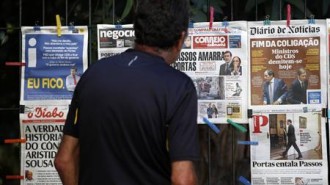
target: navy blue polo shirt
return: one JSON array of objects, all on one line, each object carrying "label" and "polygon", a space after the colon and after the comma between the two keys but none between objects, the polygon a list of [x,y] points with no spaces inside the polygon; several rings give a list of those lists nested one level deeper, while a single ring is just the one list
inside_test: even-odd
[{"label": "navy blue polo shirt", "polygon": [[170,185],[171,162],[181,160],[199,160],[199,155],[197,123],[197,98],[195,88],[190,78],[185,74],[171,67],[160,57],[130,49],[123,53],[112,57],[102,59],[91,66],[82,76],[75,90],[64,129],[64,134],[79,138],[80,148],[80,163],[79,184],[85,185],[98,184],[125,185]]}]

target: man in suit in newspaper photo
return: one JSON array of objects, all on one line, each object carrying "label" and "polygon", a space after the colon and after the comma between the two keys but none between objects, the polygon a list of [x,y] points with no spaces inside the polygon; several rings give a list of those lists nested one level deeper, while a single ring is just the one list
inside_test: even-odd
[{"label": "man in suit in newspaper photo", "polygon": [[287,121],[288,129],[287,134],[288,140],[287,138],[288,142],[286,148],[286,150],[282,153],[283,157],[286,157],[287,155],[288,150],[293,146],[294,148],[298,153],[298,157],[295,159],[302,159],[302,155],[300,150],[296,143],[295,129],[293,125],[292,124],[292,120],[288,119]]},{"label": "man in suit in newspaper photo", "polygon": [[293,104],[306,104],[307,100],[306,95],[307,88],[308,86],[307,73],[305,69],[303,68],[299,68],[297,71],[297,78],[292,82],[288,95],[287,99],[288,103]]},{"label": "man in suit in newspaper photo", "polygon": [[77,68],[76,66],[72,66],[74,67],[70,68],[70,76],[69,74],[66,78],[66,88],[68,91],[72,91],[73,92],[79,80],[80,80],[80,76],[77,75]]},{"label": "man in suit in newspaper photo", "polygon": [[224,59],[225,63],[220,66],[219,76],[220,75],[231,75],[231,67],[230,69],[232,58],[232,53],[229,51],[225,51],[224,54]]},{"label": "man in suit in newspaper photo", "polygon": [[263,87],[263,104],[266,105],[277,105],[284,104],[286,100],[287,91],[287,87],[285,83],[282,79],[276,78],[275,79],[273,70],[269,69],[264,72],[264,77],[265,81]]}]

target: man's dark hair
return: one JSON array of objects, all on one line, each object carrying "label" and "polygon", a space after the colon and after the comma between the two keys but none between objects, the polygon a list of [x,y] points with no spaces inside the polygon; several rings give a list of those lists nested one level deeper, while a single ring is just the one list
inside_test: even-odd
[{"label": "man's dark hair", "polygon": [[231,57],[232,55],[232,53],[228,50],[223,53],[225,54],[229,53]]},{"label": "man's dark hair", "polygon": [[297,71],[297,75],[300,76],[302,74],[307,73],[305,69],[303,68],[299,68]]},{"label": "man's dark hair", "polygon": [[292,123],[292,120],[290,119],[288,119],[287,122]]},{"label": "man's dark hair", "polygon": [[273,76],[274,78],[274,71],[270,69],[266,70],[266,72],[269,76]]},{"label": "man's dark hair", "polygon": [[180,38],[182,31],[187,32],[189,20],[189,5],[187,0],[137,0],[135,4],[134,26],[135,32],[135,43],[140,44],[166,49],[173,46],[177,43]]}]

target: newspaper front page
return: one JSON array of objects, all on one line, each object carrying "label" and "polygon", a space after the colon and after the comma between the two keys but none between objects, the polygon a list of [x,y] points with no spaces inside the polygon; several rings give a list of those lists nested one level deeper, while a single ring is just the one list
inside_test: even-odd
[{"label": "newspaper front page", "polygon": [[80,77],[87,68],[87,50],[88,30],[86,26],[66,27],[61,27],[61,35],[57,35],[57,28],[53,26],[47,26],[43,27],[22,27],[22,61],[26,65],[22,67],[21,84],[21,94],[20,103],[21,105],[32,104],[39,105],[41,100],[43,103],[48,102],[49,104],[58,105],[60,104],[65,105],[70,103],[75,86],[79,82]]},{"label": "newspaper front page", "polygon": [[[316,24],[308,24],[308,20],[292,20],[289,27],[286,25],[286,21],[272,21],[270,25],[264,25],[263,21],[257,22],[248,22],[249,42],[250,76],[249,87],[250,91],[249,104],[254,113],[256,111],[262,112],[275,111],[281,111],[288,112],[295,111],[299,112],[304,111],[319,111],[326,106],[326,78],[326,53],[325,20],[316,20]],[[305,77],[298,79],[298,75],[305,73]],[[272,81],[268,81],[270,76],[274,77]]]},{"label": "newspaper front page", "polygon": [[114,25],[102,24],[98,24],[97,27],[98,49],[98,59],[104,58],[105,57],[109,57],[120,53],[133,46],[135,37],[135,32],[132,24],[124,25]]},{"label": "newspaper front page", "polygon": [[177,69],[186,73],[191,77],[196,87],[198,98],[198,113],[199,115],[198,122],[202,124],[202,118],[204,117],[215,123],[226,123],[228,118],[236,122],[243,123],[247,123],[247,103],[246,99],[247,95],[247,68],[248,64],[247,57],[247,22],[243,21],[232,22],[217,22],[213,23],[211,29],[209,23],[195,23],[189,29],[189,33],[185,41],[180,55],[177,61],[172,66]]},{"label": "newspaper front page", "polygon": [[30,105],[24,107],[24,112],[20,114],[21,136],[26,139],[26,143],[23,143],[21,149],[21,174],[24,174],[25,178],[21,180],[21,184],[32,185],[39,184],[58,185],[62,184],[54,165],[54,159],[62,137],[62,133],[69,106],[67,105]]},{"label": "newspaper front page", "polygon": [[252,141],[258,141],[258,145],[251,146],[251,183],[254,185],[296,185],[300,184],[317,185],[328,185],[328,176],[326,131],[325,123],[326,119],[322,117],[321,112],[297,113],[277,113],[269,113],[255,114],[252,119],[250,137]]}]

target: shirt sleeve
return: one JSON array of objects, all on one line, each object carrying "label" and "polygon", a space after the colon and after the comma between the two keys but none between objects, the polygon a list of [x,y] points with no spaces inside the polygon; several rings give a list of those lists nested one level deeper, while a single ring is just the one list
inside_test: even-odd
[{"label": "shirt sleeve", "polygon": [[172,118],[169,123],[169,127],[170,155],[171,161],[188,160],[199,160],[199,145],[198,136],[197,113],[197,97],[196,90],[191,80],[186,84],[183,92],[180,97],[176,107]]},{"label": "shirt sleeve", "polygon": [[64,127],[63,132],[65,135],[69,135],[78,138],[79,136],[79,126],[78,122],[79,108],[78,94],[78,90],[75,90],[74,93],[69,109],[69,110],[66,121]]}]

